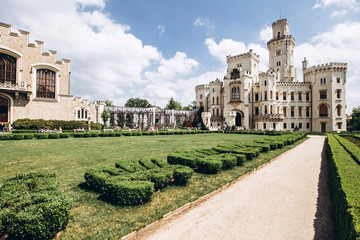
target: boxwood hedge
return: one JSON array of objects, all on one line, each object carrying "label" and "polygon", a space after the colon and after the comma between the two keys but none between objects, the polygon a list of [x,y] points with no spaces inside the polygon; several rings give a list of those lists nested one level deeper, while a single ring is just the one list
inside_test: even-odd
[{"label": "boxwood hedge", "polygon": [[22,175],[6,180],[0,188],[0,235],[7,233],[11,239],[53,239],[57,233],[65,228],[70,218],[70,212],[72,208],[72,201],[70,197],[58,191],[58,182],[55,174],[35,173],[31,173],[26,175]]}]

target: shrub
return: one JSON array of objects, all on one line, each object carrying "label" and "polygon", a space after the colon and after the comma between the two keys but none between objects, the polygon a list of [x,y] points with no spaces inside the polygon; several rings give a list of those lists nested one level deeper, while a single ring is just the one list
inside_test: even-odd
[{"label": "shrub", "polygon": [[222,167],[222,162],[219,160],[213,160],[211,161],[203,159],[198,159],[197,163],[198,169],[196,170],[202,173],[213,174],[214,174],[218,172]]},{"label": "shrub", "polygon": [[22,134],[14,134],[16,135],[12,135],[12,140],[23,140],[24,139],[24,135]]},{"label": "shrub", "polygon": [[91,137],[99,137],[99,133],[97,132],[91,132]]},{"label": "shrub", "polygon": [[11,135],[9,134],[0,134],[0,140],[11,140]]},{"label": "shrub", "polygon": [[153,169],[157,167],[158,166],[154,163],[153,163],[151,158],[143,157],[139,159],[139,163],[144,167],[149,170],[149,169]]},{"label": "shrub", "polygon": [[359,208],[360,196],[360,189],[359,182],[360,170],[359,166],[351,156],[339,143],[335,138],[334,135],[329,134],[328,137],[327,151],[329,162],[329,175],[331,188],[333,199],[334,216],[338,234],[338,239],[360,239],[360,212]]},{"label": "shrub", "polygon": [[149,201],[154,191],[154,183],[147,181],[126,181],[118,180],[115,178],[107,181],[103,189],[104,191],[103,195],[111,202],[120,205],[132,205],[141,204]]},{"label": "shrub", "polygon": [[58,183],[55,174],[31,173],[26,175],[22,175],[6,180],[0,188],[1,207],[0,214],[0,234],[8,233],[11,239],[51,239],[55,237],[56,233],[65,228],[69,220],[72,206],[72,200],[66,195],[58,191]]},{"label": "shrub", "polygon": [[61,133],[59,134],[60,138],[68,138],[69,136],[69,134],[67,133]]},{"label": "shrub", "polygon": [[48,134],[37,134],[36,138],[39,139],[48,139]]},{"label": "shrub", "polygon": [[179,167],[175,169],[173,173],[174,183],[174,184],[181,185],[186,185],[188,181],[192,176],[194,171],[191,168],[187,167]]},{"label": "shrub", "polygon": [[140,165],[139,161],[135,160],[118,160],[117,162],[116,160],[115,167],[118,168],[123,169],[125,171],[131,173],[133,173],[140,170],[140,171],[145,170],[147,169]]},{"label": "shrub", "polygon": [[33,139],[34,138],[34,134],[24,134],[24,139]]},{"label": "shrub", "polygon": [[58,139],[60,137],[58,133],[52,133],[48,134],[48,139]]},{"label": "shrub", "polygon": [[74,133],[73,137],[76,138],[82,138],[84,134],[85,133]]},{"label": "shrub", "polygon": [[150,180],[154,183],[154,187],[156,191],[157,190],[165,187],[170,184],[173,177],[173,171],[170,169],[154,169],[150,171]]},{"label": "shrub", "polygon": [[182,154],[178,153],[173,153],[169,155],[168,154],[167,160],[169,164],[178,165],[176,164],[187,166],[193,168],[195,168],[197,165],[197,159],[196,157],[184,156]]}]

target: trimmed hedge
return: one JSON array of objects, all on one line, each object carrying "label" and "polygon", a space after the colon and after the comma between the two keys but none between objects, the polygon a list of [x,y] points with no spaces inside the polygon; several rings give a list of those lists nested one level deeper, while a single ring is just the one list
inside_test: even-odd
[{"label": "trimmed hedge", "polygon": [[10,238],[19,239],[51,239],[55,237],[57,233],[65,228],[70,218],[70,212],[72,208],[72,200],[66,195],[58,191],[58,182],[55,174],[35,173],[31,173],[26,175],[22,175],[6,180],[0,188],[0,235],[8,233]]},{"label": "trimmed hedge", "polygon": [[112,203],[122,205],[135,205],[144,203],[150,200],[155,190],[161,189],[172,183],[182,185],[186,184],[191,177],[193,172],[191,168],[180,166],[175,166],[171,165],[166,162],[156,158],[142,158],[138,160],[118,160],[115,164],[115,168],[104,166],[86,170],[84,177],[88,187],[98,192],[107,200]]},{"label": "trimmed hedge", "polygon": [[359,186],[360,178],[360,167],[347,151],[343,147],[332,134],[328,134],[327,151],[329,162],[329,172],[330,182],[333,198],[333,204],[336,227],[337,227],[338,239],[343,239],[356,240],[360,239],[360,184]]},{"label": "trimmed hedge", "polygon": [[[269,132],[270,135],[276,135],[267,139],[250,143],[226,145],[219,145],[210,149],[184,150],[179,151],[169,154],[166,161],[170,164],[177,164],[190,167],[201,173],[216,173],[221,170],[229,169],[235,166],[241,166],[247,160],[251,160],[259,155],[260,152],[266,153],[268,151],[283,147],[285,142],[289,144],[294,142],[306,136],[304,133],[293,133],[284,135],[280,135],[277,133]],[[240,133],[238,132],[228,132],[231,133]]]},{"label": "trimmed hedge", "polygon": [[334,135],[334,136],[345,149],[355,160],[360,166],[360,148],[358,147],[353,143],[344,138],[341,137],[337,135]]}]

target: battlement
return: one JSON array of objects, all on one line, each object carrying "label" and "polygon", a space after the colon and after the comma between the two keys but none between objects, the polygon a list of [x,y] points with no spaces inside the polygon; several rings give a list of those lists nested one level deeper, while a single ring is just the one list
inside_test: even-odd
[{"label": "battlement", "polygon": [[285,24],[283,23],[289,24],[288,20],[285,18],[281,19],[280,19],[275,22],[272,23],[272,25],[276,25],[281,23]]},{"label": "battlement", "polygon": [[209,85],[207,84],[202,84],[204,85],[199,85],[195,87],[195,89],[196,91],[201,90],[208,90],[209,89]]},{"label": "battlement", "polygon": [[277,82],[276,85],[281,86],[307,86],[311,84],[310,82]]},{"label": "battlement", "polygon": [[249,52],[241,54],[235,56],[231,56],[231,55],[226,56],[227,60],[227,64],[228,63],[240,60],[240,59],[244,59],[252,56],[258,59],[259,61],[259,55],[255,54],[251,48],[249,51]]},{"label": "battlement", "polygon": [[[52,58],[55,64],[61,64],[59,65],[71,63],[70,62],[70,60],[66,59],[57,60],[57,52],[53,50],[49,50],[48,52],[44,52],[43,47],[45,42],[37,40],[36,39],[34,43],[29,43],[30,32],[24,30],[18,29],[18,31],[17,32],[13,32],[12,25],[0,22],[0,35],[1,37],[5,37],[6,35],[10,37],[16,38],[20,38],[20,41],[22,41],[24,45],[30,48],[34,48],[39,50],[40,54],[43,56],[47,56]],[[1,35],[2,32],[3,35]]]},{"label": "battlement", "polygon": [[304,75],[308,75],[317,72],[324,72],[328,71],[339,72],[346,72],[347,70],[347,63],[334,62],[330,62],[330,63],[321,64],[312,66],[307,68],[303,70]]}]

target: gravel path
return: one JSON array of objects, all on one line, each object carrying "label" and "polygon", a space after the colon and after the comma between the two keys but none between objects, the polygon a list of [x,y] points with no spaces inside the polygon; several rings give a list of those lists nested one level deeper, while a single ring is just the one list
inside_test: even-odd
[{"label": "gravel path", "polygon": [[325,137],[311,136],[308,140],[282,155],[265,167],[257,171],[240,181],[232,185],[227,189],[212,197],[198,206],[191,209],[175,219],[171,220],[148,236],[140,239],[157,240],[172,240],[183,239],[190,240],[213,239],[240,240],[289,239],[293,240],[300,239],[325,239],[330,240],[334,239],[334,224],[331,218],[331,206],[329,192],[326,157],[323,150]]}]

